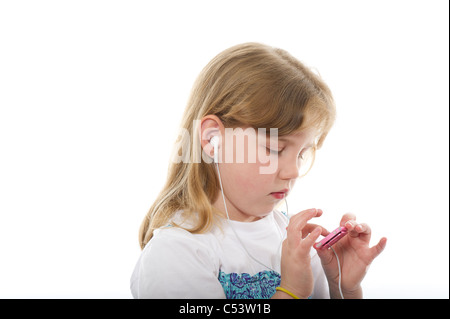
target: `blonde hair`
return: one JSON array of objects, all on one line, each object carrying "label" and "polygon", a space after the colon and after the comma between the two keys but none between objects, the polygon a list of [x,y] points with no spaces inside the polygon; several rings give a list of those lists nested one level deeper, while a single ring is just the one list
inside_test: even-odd
[{"label": "blonde hair", "polygon": [[[321,78],[284,50],[257,43],[244,43],[230,48],[220,53],[207,64],[198,77],[194,85],[180,127],[187,130],[191,136],[199,137],[198,128],[194,123],[207,115],[216,115],[222,122],[224,126],[230,128],[243,127],[264,128],[268,131],[272,128],[278,128],[278,136],[283,136],[298,132],[313,126],[318,132],[315,148],[320,148],[335,119],[335,107],[331,92]],[[167,181],[143,221],[139,233],[140,245],[143,249],[153,235],[154,230],[168,224],[178,210],[183,210],[183,216],[195,221],[189,231],[193,233],[202,233],[210,229],[216,215],[223,215],[211,205],[220,192],[218,179],[213,165],[202,161],[195,160],[197,154],[202,154],[200,138],[194,138],[190,147],[189,160],[180,162],[171,162],[169,166]],[[173,153],[179,153],[181,145],[177,142]]]}]

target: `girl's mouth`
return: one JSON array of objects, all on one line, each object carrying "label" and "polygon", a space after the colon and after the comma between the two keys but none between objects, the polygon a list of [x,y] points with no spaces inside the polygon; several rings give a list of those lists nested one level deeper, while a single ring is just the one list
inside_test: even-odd
[{"label": "girl's mouth", "polygon": [[286,193],[284,192],[275,192],[270,194],[277,199],[283,199],[286,195]]},{"label": "girl's mouth", "polygon": [[285,198],[289,190],[290,189],[284,189],[282,190],[277,192],[273,192],[269,194],[271,195],[277,199],[281,199]]}]

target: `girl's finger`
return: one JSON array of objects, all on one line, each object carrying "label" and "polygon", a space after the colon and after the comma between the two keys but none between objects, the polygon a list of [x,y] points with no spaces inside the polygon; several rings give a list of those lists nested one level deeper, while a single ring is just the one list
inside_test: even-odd
[{"label": "girl's finger", "polygon": [[321,227],[321,234],[322,236],[326,236],[330,233],[326,229],[316,224],[311,223],[307,223],[303,229],[302,232],[302,237],[304,238],[309,234],[314,231],[317,227]]},{"label": "girl's finger", "polygon": [[347,213],[343,215],[340,222],[340,226],[347,227],[346,223],[351,222],[356,223],[356,216],[354,214],[350,213]]},{"label": "girl's finger", "polygon": [[302,243],[302,245],[304,245],[309,248],[311,248],[317,240],[319,236],[320,236],[322,232],[322,228],[319,226],[318,226],[306,237],[304,239]]},{"label": "girl's finger", "polygon": [[370,240],[371,234],[371,228],[365,223],[358,224],[354,221],[350,221],[345,224],[345,226],[349,231],[349,235],[352,237],[358,237],[363,238],[367,240]]},{"label": "girl's finger", "polygon": [[322,211],[314,208],[313,209],[309,209],[301,212],[291,217],[291,218],[289,222],[288,229],[290,229],[293,231],[302,231],[302,230],[311,218],[320,216]]},{"label": "girl's finger", "polygon": [[376,258],[385,248],[386,247],[387,239],[388,238],[385,237],[381,238],[377,245],[376,245],[369,250],[371,254],[372,260]]},{"label": "girl's finger", "polygon": [[359,224],[358,223],[355,227],[355,231],[356,231],[361,234],[370,235],[371,233],[371,229],[367,224],[363,223]]},{"label": "girl's finger", "polygon": [[321,216],[321,210],[313,209],[308,209],[297,214],[291,217],[287,229],[287,235],[288,245],[293,246],[297,245],[303,236],[303,229],[307,223],[311,218],[316,217],[319,213]]}]

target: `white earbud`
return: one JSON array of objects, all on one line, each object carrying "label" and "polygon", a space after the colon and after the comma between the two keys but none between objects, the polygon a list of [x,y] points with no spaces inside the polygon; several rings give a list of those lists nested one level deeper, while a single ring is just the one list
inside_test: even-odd
[{"label": "white earbud", "polygon": [[214,163],[218,163],[219,162],[218,158],[218,154],[219,138],[218,136],[214,136],[210,139],[210,143],[214,148]]}]

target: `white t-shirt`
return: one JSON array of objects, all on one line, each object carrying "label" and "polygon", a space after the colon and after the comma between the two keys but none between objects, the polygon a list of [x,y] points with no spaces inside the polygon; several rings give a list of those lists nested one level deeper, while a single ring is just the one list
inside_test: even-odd
[{"label": "white t-shirt", "polygon": [[[143,250],[131,278],[131,291],[134,298],[201,298],[254,299],[271,298],[280,282],[281,243],[285,238],[288,219],[284,213],[275,210],[267,216],[254,222],[241,222],[225,220],[219,226],[215,226],[208,232],[204,234],[193,234],[179,227],[168,226],[155,230],[152,238]],[[328,285],[319,258],[312,248],[311,255],[311,260],[314,277],[314,291],[310,298],[329,298]]]}]

